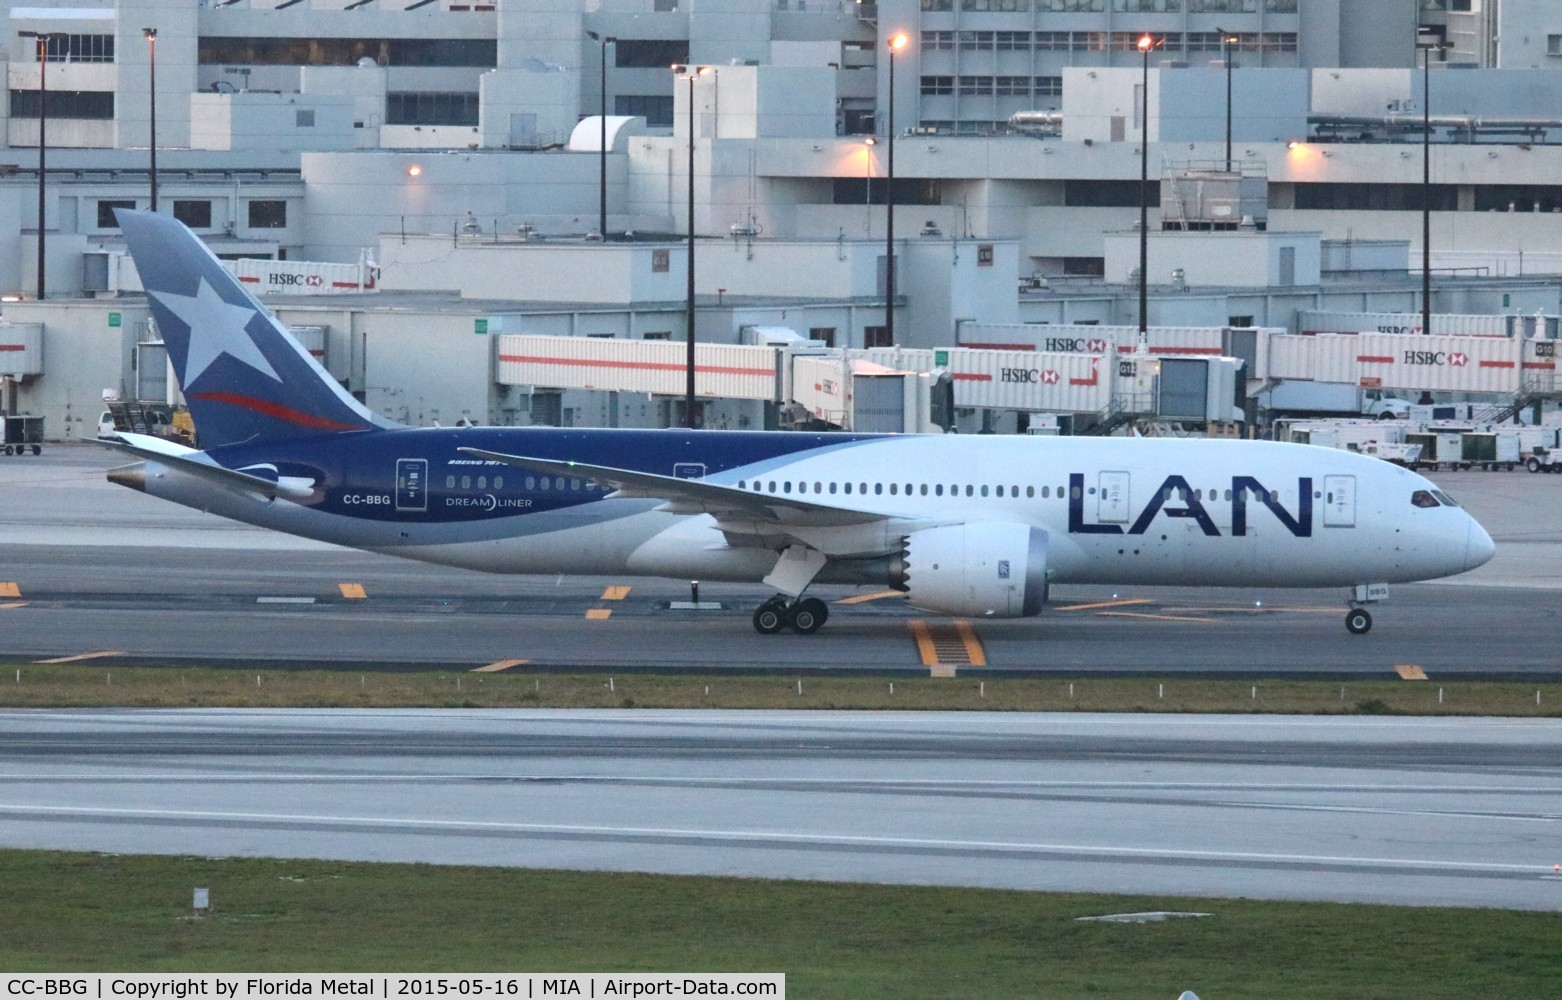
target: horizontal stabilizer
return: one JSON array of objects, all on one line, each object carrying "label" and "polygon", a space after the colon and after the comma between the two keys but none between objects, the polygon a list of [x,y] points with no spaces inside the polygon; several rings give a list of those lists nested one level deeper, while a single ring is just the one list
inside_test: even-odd
[{"label": "horizontal stabilizer", "polygon": [[236,488],[274,498],[279,496],[292,499],[310,498],[314,491],[314,480],[277,476],[274,468],[240,471],[229,469],[213,462],[204,452],[148,435],[121,432],[110,438],[99,438],[101,444],[146,460],[157,462],[176,470],[225,487]]}]

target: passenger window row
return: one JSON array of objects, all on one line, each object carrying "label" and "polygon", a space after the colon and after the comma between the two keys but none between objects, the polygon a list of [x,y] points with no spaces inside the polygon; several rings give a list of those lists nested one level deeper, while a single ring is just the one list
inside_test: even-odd
[{"label": "passenger window row", "polygon": [[[990,496],[1016,498],[1022,495],[1022,487],[1018,485],[993,485],[926,483],[872,483],[865,483],[809,481],[744,480],[737,483],[739,489],[772,494],[824,494],[869,495],[914,496],[986,497]],[[1038,495],[1038,486],[1024,486],[1023,495],[1032,499]],[[1053,495],[1053,488],[1044,486],[1039,488],[1039,495],[1044,499]],[[1061,486],[1056,488],[1056,497],[1063,498],[1066,490]]]},{"label": "passenger window row", "polygon": [[[576,478],[526,476],[521,483],[523,489],[527,491],[598,491],[603,488],[593,481]],[[475,477],[468,475],[460,476],[446,475],[445,488],[451,490],[489,489],[489,477],[482,475]],[[497,475],[492,478],[492,489],[497,490],[503,489],[505,481],[503,476]]]}]

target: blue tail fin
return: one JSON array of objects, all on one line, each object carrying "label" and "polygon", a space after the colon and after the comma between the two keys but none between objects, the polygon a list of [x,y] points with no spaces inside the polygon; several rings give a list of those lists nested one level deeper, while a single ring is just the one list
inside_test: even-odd
[{"label": "blue tail fin", "polygon": [[202,448],[290,439],[311,435],[363,430],[390,425],[350,396],[226,269],[199,238],[173,217],[142,211],[115,210],[190,411]]}]

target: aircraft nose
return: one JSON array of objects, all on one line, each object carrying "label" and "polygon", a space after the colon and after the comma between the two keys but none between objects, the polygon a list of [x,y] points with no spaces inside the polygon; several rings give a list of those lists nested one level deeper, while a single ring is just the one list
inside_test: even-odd
[{"label": "aircraft nose", "polygon": [[1468,528],[1464,570],[1471,570],[1484,564],[1492,558],[1495,552],[1495,544],[1487,532],[1475,519],[1471,517]]}]

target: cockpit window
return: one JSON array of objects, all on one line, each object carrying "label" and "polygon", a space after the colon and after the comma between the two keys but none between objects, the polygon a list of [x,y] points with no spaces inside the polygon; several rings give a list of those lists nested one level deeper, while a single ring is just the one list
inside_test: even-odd
[{"label": "cockpit window", "polygon": [[1432,491],[1433,496],[1443,504],[1452,507],[1457,507],[1461,506],[1443,491]]},{"label": "cockpit window", "polygon": [[1411,501],[1414,506],[1420,508],[1433,508],[1439,506],[1439,502],[1431,491],[1419,490],[1413,493]]}]

